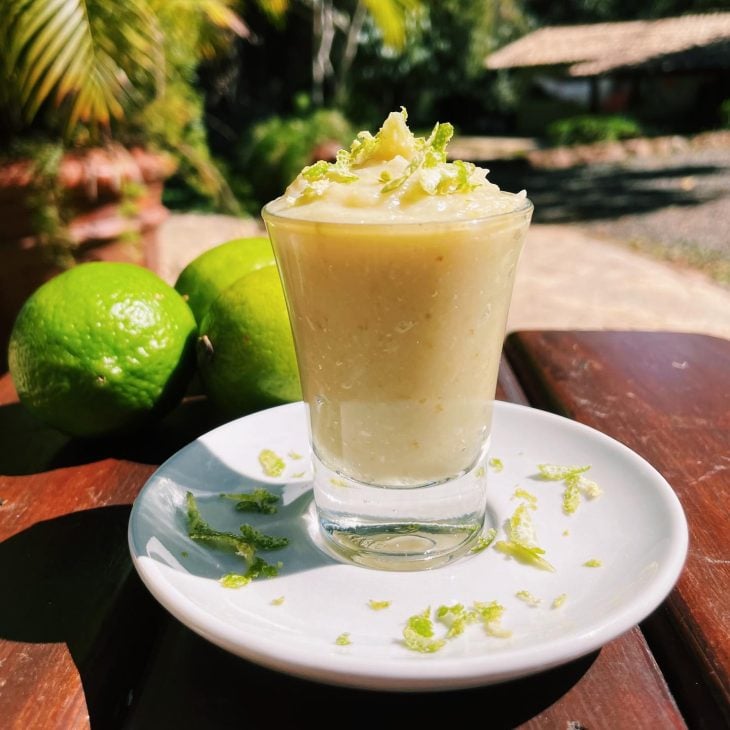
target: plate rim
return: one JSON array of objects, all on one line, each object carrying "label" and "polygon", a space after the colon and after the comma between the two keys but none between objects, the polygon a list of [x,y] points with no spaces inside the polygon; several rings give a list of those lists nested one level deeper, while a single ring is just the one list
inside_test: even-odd
[{"label": "plate rim", "polygon": [[[158,577],[162,573],[135,543],[134,526],[140,503],[170,462],[197,443],[228,430],[235,430],[240,423],[265,413],[290,410],[294,413],[304,409],[304,403],[299,401],[261,410],[224,423],[200,435],[163,461],[147,479],[133,502],[128,523],[128,544],[133,564],[144,585],[167,612],[204,639],[234,655],[281,673],[338,686],[384,691],[426,691],[455,689],[489,685],[539,673],[586,656],[631,630],[655,610],[672,591],[686,564],[689,541],[687,519],[681,504],[673,488],[656,468],[625,444],[595,428],[561,415],[526,405],[495,400],[495,410],[515,411],[529,417],[552,421],[578,433],[586,433],[620,452],[635,466],[645,472],[661,495],[668,518],[669,548],[653,581],[653,588],[625,606],[600,626],[586,629],[572,636],[553,638],[536,649],[528,646],[499,654],[499,660],[504,666],[498,671],[483,665],[495,656],[445,657],[438,655],[420,655],[395,661],[384,659],[376,670],[348,653],[346,646],[330,667],[303,657],[304,650],[297,651],[295,656],[277,647],[263,648],[266,640],[252,640],[249,634],[187,600],[182,603],[174,598],[186,598],[183,592]],[[404,666],[411,670],[407,677],[403,673]]]}]

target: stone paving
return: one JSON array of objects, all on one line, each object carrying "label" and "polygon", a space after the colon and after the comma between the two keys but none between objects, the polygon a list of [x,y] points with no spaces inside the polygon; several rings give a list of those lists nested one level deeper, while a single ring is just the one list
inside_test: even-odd
[{"label": "stone paving", "polygon": [[[715,283],[700,273],[648,258],[604,237],[599,237],[574,224],[533,224],[519,268],[508,326],[509,331],[520,329],[616,329],[682,331],[710,334],[730,339],[730,290]],[[204,250],[235,237],[262,234],[262,229],[256,220],[186,213],[172,215],[163,226],[160,235],[160,252],[156,268],[165,279],[172,283],[185,265]]]}]

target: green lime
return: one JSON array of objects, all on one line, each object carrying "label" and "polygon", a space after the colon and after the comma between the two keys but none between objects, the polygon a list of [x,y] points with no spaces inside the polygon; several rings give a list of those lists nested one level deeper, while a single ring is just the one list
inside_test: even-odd
[{"label": "green lime", "polygon": [[275,263],[274,255],[269,239],[265,237],[252,237],[231,240],[206,251],[198,256],[183,269],[175,283],[175,287],[187,300],[199,324],[213,300],[225,289],[245,274],[255,270]]},{"label": "green lime", "polygon": [[182,396],[193,371],[196,324],[190,309],[179,294],[150,270],[135,265],[115,262],[94,262],[77,266],[48,281],[32,294],[17,316],[9,343],[9,368],[22,403],[41,420],[73,436],[98,436],[138,426],[174,407]]},{"label": "green lime", "polygon": [[198,345],[198,370],[208,397],[221,412],[231,417],[236,417],[255,410],[301,399],[298,371],[289,319],[282,286],[276,266],[269,266],[246,274],[225,290],[210,306],[201,324]]}]

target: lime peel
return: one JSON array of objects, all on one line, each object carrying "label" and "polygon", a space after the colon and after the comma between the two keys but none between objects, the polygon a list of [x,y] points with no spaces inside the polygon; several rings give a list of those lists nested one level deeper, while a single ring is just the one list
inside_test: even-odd
[{"label": "lime peel", "polygon": [[391,601],[387,600],[378,600],[370,599],[368,602],[368,606],[375,611],[379,611],[387,608],[391,605]]},{"label": "lime peel", "polygon": [[456,193],[467,193],[479,186],[479,182],[471,182],[471,176],[476,168],[473,163],[459,160],[448,163],[446,149],[454,133],[453,124],[436,122],[428,138],[415,137],[407,127],[407,110],[402,106],[400,112],[394,112],[374,136],[368,131],[360,131],[348,149],[339,149],[334,162],[319,161],[304,168],[300,174],[304,187],[296,199],[297,204],[305,203],[323,194],[331,185],[339,183],[350,184],[360,179],[355,170],[393,151],[384,148],[385,132],[386,125],[400,127],[407,136],[406,144],[412,153],[409,163],[401,175],[394,177],[388,172],[381,174],[381,194],[389,194],[407,186],[412,181],[429,195],[448,195]]},{"label": "lime peel", "polygon": [[277,510],[275,504],[280,498],[265,488],[258,488],[250,492],[232,493],[221,493],[221,498],[231,500],[236,502],[235,508],[237,511],[252,512],[256,512],[266,514],[274,514]]},{"label": "lime peel", "polygon": [[526,590],[520,590],[515,594],[517,598],[531,607],[537,607],[542,603],[542,599],[535,596],[530,592]]},{"label": "lime peel", "polygon": [[496,473],[500,472],[504,469],[504,465],[501,459],[494,457],[489,459],[488,464]]},{"label": "lime peel", "polygon": [[342,632],[335,640],[335,644],[341,646],[346,646],[351,644],[352,642],[350,638],[350,632]]},{"label": "lime peel", "polygon": [[280,477],[285,468],[285,461],[271,449],[262,449],[259,454],[258,459],[265,475],[269,477]]},{"label": "lime peel", "polygon": [[499,638],[506,638],[512,635],[510,631],[502,628],[501,621],[505,608],[496,601],[488,602],[475,601],[470,609],[459,603],[439,606],[433,613],[433,617],[446,628],[446,634],[436,639],[431,607],[426,608],[422,613],[410,617],[403,631],[404,643],[407,648],[422,653],[433,653],[444,647],[447,642],[463,634],[469,625],[481,622],[487,635]]},{"label": "lime peel", "polygon": [[[508,539],[495,543],[495,549],[525,564],[530,565],[546,571],[555,572],[555,568],[543,557],[545,551],[536,544],[535,532],[530,511],[536,509],[536,500],[527,492],[529,499],[520,503],[506,523],[505,528]],[[526,499],[518,493],[523,490],[517,489],[514,496],[519,498]]]},{"label": "lime peel", "polygon": [[599,485],[594,481],[583,476],[592,466],[563,466],[552,464],[538,464],[538,470],[540,479],[548,481],[562,481],[566,487],[563,493],[563,512],[568,515],[574,514],[580,505],[581,495],[593,499],[601,495],[602,491]]},{"label": "lime peel", "polygon": [[266,535],[249,525],[241,525],[239,534],[217,530],[209,525],[202,517],[196,500],[192,492],[187,492],[186,500],[188,535],[193,540],[207,545],[212,548],[232,552],[244,559],[249,566],[244,574],[231,573],[223,576],[220,582],[225,588],[242,587],[255,578],[277,576],[282,563],[270,564],[255,554],[257,549],[269,550],[283,548],[289,543],[287,538]]},{"label": "lime peel", "polygon": [[474,546],[470,550],[471,553],[478,553],[483,551],[491,545],[496,537],[497,532],[495,528],[489,528],[484,535],[479,537]]},{"label": "lime peel", "polygon": [[434,639],[434,629],[433,622],[431,618],[431,608],[427,607],[422,613],[414,615],[409,618],[403,631],[403,637],[406,648],[422,653],[434,653],[443,647],[446,642],[444,639]]}]

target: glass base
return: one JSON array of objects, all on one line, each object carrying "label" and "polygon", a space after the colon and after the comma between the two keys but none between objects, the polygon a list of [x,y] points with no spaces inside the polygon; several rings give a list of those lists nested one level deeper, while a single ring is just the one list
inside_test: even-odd
[{"label": "glass base", "polygon": [[382,570],[409,571],[431,569],[445,565],[469,551],[481,533],[485,522],[487,477],[485,448],[484,454],[471,469],[453,478],[435,483],[395,488],[367,484],[347,478],[327,467],[314,454],[314,496],[320,528],[328,548],[351,563]]}]

